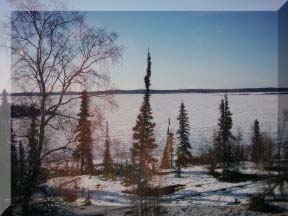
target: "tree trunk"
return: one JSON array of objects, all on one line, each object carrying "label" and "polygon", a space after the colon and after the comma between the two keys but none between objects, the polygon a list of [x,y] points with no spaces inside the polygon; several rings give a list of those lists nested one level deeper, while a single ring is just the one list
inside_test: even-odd
[{"label": "tree trunk", "polygon": [[82,150],[81,155],[81,165],[80,170],[81,168],[80,172],[82,176],[84,173],[84,154]]}]

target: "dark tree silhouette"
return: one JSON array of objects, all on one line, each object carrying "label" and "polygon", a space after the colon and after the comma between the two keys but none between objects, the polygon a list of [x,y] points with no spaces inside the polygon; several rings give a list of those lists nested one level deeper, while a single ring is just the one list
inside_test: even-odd
[{"label": "dark tree silhouette", "polygon": [[[39,138],[39,126],[36,121],[37,119],[36,115],[33,115],[31,119],[30,127],[27,133],[27,141],[28,139],[27,151],[24,150],[24,147],[21,141],[19,143],[19,156],[20,154],[19,164],[21,171],[21,178],[22,178],[21,182],[22,202],[21,200],[22,207],[22,211],[23,215],[28,215],[29,213],[30,202],[32,195],[37,189],[38,186],[41,182],[39,177],[40,175],[40,171],[38,168],[40,165],[37,159],[37,151],[36,147],[38,146]],[[34,176],[38,176],[37,178]]]},{"label": "dark tree silhouette", "polygon": [[173,165],[173,154],[174,148],[173,150],[174,140],[174,135],[172,131],[170,129],[170,117],[168,123],[167,135],[166,144],[164,149],[162,158],[160,167],[163,169],[171,169]]},{"label": "dark tree silhouette", "polygon": [[[97,28],[87,25],[84,15],[77,12],[58,10],[57,5],[44,8],[40,2],[23,0],[19,6],[19,10],[15,11],[11,14],[11,56],[13,67],[12,78],[14,82],[11,84],[17,89],[22,89],[26,94],[23,99],[26,103],[29,102],[35,103],[36,107],[40,114],[38,118],[39,122],[39,140],[36,147],[37,153],[35,162],[38,166],[35,170],[34,178],[39,178],[35,173],[39,173],[44,160],[50,155],[58,151],[63,150],[71,143],[72,135],[70,136],[68,141],[59,146],[49,145],[48,135],[59,129],[59,123],[66,115],[57,115],[63,112],[61,107],[69,105],[75,97],[65,96],[69,90],[85,85],[107,86],[107,81],[109,84],[109,75],[98,68],[100,64],[114,62],[118,60],[121,55],[121,49],[116,42],[119,35],[115,32],[109,32],[102,28]],[[50,97],[54,92],[59,92],[58,97]],[[64,129],[68,132],[72,128],[68,126]],[[38,98],[34,97],[32,93],[38,93]],[[36,11],[39,7],[42,11]]]},{"label": "dark tree silhouette", "polygon": [[106,133],[105,146],[103,158],[103,176],[108,179],[113,179],[115,175],[113,164],[113,160],[110,153],[110,143],[109,134],[108,121],[106,124]]},{"label": "dark tree silhouette", "polygon": [[17,143],[15,139],[15,134],[13,130],[13,128],[11,125],[11,200],[13,204],[15,203],[15,199],[17,199],[17,197],[19,190],[18,186],[19,186],[19,165],[19,159],[17,151]]},{"label": "dark tree silhouette", "polygon": [[256,163],[262,162],[263,158],[263,149],[264,151],[262,144],[263,144],[261,140],[261,135],[259,121],[256,119],[254,122],[252,129],[252,151],[251,160]]},{"label": "dark tree silhouette", "polygon": [[221,161],[223,165],[222,177],[225,179],[228,178],[229,172],[233,163],[234,158],[233,151],[233,142],[234,138],[231,132],[232,126],[233,125],[232,118],[232,114],[230,111],[228,99],[228,97],[226,93],[223,100],[222,98],[221,101],[219,108],[220,114],[220,116],[218,120],[218,127],[217,136],[216,141],[217,139],[216,145],[217,153],[221,153],[218,156],[218,161]]},{"label": "dark tree silhouette", "polygon": [[23,192],[23,188],[22,186],[24,185],[27,172],[26,167],[27,167],[26,164],[27,163],[26,158],[26,154],[25,154],[23,145],[22,141],[19,141],[18,146],[19,144],[19,155],[18,153],[19,157],[19,164],[18,162],[19,170],[19,182],[20,186],[19,189],[19,193],[22,197]]},{"label": "dark tree silhouette", "polygon": [[151,81],[150,83],[151,75],[151,56],[149,50],[148,52],[147,63],[147,67],[146,74],[144,79],[145,83],[145,87],[146,89],[142,104],[140,108],[140,113],[138,114],[135,126],[133,128],[133,144],[131,150],[131,159],[132,163],[138,167],[138,182],[142,184],[143,183],[147,182],[148,178],[150,174],[150,170],[153,169],[156,162],[157,161],[153,154],[154,149],[157,147],[155,140],[154,130],[155,124],[153,121],[152,111],[150,103],[150,89]]},{"label": "dark tree silhouette", "polygon": [[179,113],[177,119],[179,122],[179,127],[177,131],[177,137],[179,141],[178,146],[176,152],[177,157],[176,161],[177,171],[177,176],[180,177],[181,175],[181,167],[186,166],[188,162],[190,162],[192,157],[191,150],[192,149],[190,143],[189,139],[190,133],[190,127],[188,114],[185,108],[185,106],[183,102],[181,102]]},{"label": "dark tree silhouette", "polygon": [[238,131],[235,137],[235,141],[232,145],[233,149],[233,156],[234,168],[234,172],[238,172],[239,170],[240,162],[244,160],[244,152],[242,140],[243,140],[243,136],[241,131],[238,127]]},{"label": "dark tree silhouette", "polygon": [[31,121],[30,130],[29,128],[28,135],[28,144],[27,161],[29,161],[29,164],[26,165],[29,167],[28,173],[33,173],[34,169],[37,169],[33,166],[35,166],[35,162],[37,153],[36,145],[37,146],[39,139],[38,124],[37,126],[36,119],[36,115],[33,115]]},{"label": "dark tree silhouette", "polygon": [[81,100],[80,113],[77,115],[79,116],[78,125],[76,130],[76,134],[77,144],[76,149],[73,155],[76,160],[80,161],[80,172],[82,176],[84,173],[93,174],[94,170],[93,159],[93,143],[91,127],[91,122],[89,118],[90,117],[89,108],[89,97],[88,92],[84,90],[81,95]]}]

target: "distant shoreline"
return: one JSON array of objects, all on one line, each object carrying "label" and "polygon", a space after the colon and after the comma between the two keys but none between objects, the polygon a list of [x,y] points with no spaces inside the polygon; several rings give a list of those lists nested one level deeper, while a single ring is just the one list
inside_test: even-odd
[{"label": "distant shoreline", "polygon": [[[276,94],[288,94],[288,88],[277,88],[270,87],[266,88],[246,88],[224,89],[183,89],[167,90],[163,90],[151,89],[151,94],[172,94],[191,93],[241,93],[246,94],[251,93],[255,93]],[[101,91],[96,91],[88,92],[92,95],[111,94],[144,94],[146,90],[142,89],[129,90],[125,90],[111,89],[113,90]],[[12,93],[8,95],[15,96],[20,96],[39,95],[39,93],[38,92],[30,93],[22,92],[18,92],[16,93]],[[66,95],[80,95],[81,93],[82,92],[70,91],[65,94]],[[53,92],[49,95],[58,95],[61,93],[59,92]]]}]

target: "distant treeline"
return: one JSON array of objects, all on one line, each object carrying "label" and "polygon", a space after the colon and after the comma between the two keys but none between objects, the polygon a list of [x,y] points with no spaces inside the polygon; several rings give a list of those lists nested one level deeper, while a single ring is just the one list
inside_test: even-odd
[{"label": "distant treeline", "polygon": [[[34,115],[38,116],[39,114],[40,116],[40,109],[35,107],[36,106],[30,105],[25,105],[11,104],[11,118],[17,118],[28,117],[32,117]],[[48,114],[52,114],[52,112],[48,112]]]},{"label": "distant treeline", "polygon": [[[271,94],[269,93],[276,94],[288,94],[288,88],[277,88],[270,87],[266,88],[246,88],[224,89],[187,89],[165,90],[161,90],[151,89],[151,94],[170,94],[189,93],[245,93],[243,94],[250,93],[260,93]],[[90,95],[111,94],[144,94],[146,90],[142,89],[129,90],[125,90],[113,89],[115,90],[99,91],[94,91],[90,92],[89,91]],[[38,92],[30,93],[25,92],[22,92],[18,93],[13,93],[9,95],[14,96],[40,95],[39,94]],[[65,94],[68,95],[80,95],[81,93],[82,92],[70,91]],[[58,95],[61,93],[59,92],[52,92],[51,95]]]}]

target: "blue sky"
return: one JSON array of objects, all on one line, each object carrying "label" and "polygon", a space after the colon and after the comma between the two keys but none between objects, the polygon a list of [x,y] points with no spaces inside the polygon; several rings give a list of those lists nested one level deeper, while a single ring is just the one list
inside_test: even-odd
[{"label": "blue sky", "polygon": [[[276,47],[277,28],[276,11],[288,0],[164,0],[149,0],[140,2],[132,0],[96,0],[92,2],[88,0],[77,1],[73,0],[62,0],[66,10],[91,11],[86,13],[89,23],[93,25],[98,24],[105,26],[120,33],[120,42],[126,46],[122,63],[116,67],[112,68],[112,80],[117,88],[143,88],[142,80],[145,70],[146,50],[150,45],[153,59],[153,88],[210,87],[252,87],[277,86],[277,58]],[[9,51],[0,46],[0,88],[10,89],[10,62]],[[0,0],[1,5],[0,10],[1,18],[8,16],[11,10],[18,10],[12,5],[8,5],[6,0]],[[94,11],[207,11],[207,12],[169,12],[150,14],[152,13],[122,12],[92,12]],[[238,11],[251,11],[249,12],[236,12]],[[224,76],[227,81],[222,81]],[[219,11],[218,13],[208,11]]]},{"label": "blue sky", "polygon": [[288,0],[147,0],[143,1],[127,0],[104,0],[80,0],[61,0],[72,8],[83,11],[145,11],[276,11]]},{"label": "blue sky", "polygon": [[100,26],[119,33],[119,43],[125,46],[123,58],[119,64],[110,68],[112,81],[116,88],[127,89],[143,88],[143,79],[146,67],[147,48],[150,47],[152,58],[152,88],[157,89],[202,88],[236,88],[277,86],[277,12],[272,12],[85,12],[89,25]]}]

